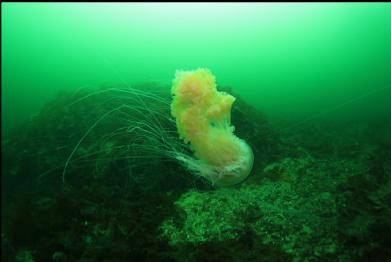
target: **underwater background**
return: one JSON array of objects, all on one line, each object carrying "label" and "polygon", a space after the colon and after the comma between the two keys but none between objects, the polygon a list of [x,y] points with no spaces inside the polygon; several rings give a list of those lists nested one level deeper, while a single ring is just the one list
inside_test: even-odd
[{"label": "underwater background", "polygon": [[[391,261],[391,3],[189,3],[2,3],[2,260],[10,261]],[[180,140],[170,115],[171,89],[176,70],[193,70],[207,67],[216,77],[218,88],[235,96],[231,121],[237,136],[246,140],[255,153],[253,169],[248,179],[235,187],[219,188],[192,174],[174,160],[158,153],[155,137],[148,137],[133,126],[154,118],[176,143]]]}]

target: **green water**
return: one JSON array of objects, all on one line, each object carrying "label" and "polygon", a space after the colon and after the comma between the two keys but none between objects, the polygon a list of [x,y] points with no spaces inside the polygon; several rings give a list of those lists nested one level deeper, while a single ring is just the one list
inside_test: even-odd
[{"label": "green water", "polygon": [[[390,262],[391,256],[391,3],[225,3],[221,4],[139,3],[2,3],[2,261],[327,261],[365,261]],[[197,155],[180,137],[170,107],[172,100],[170,89],[177,70],[193,70],[207,67],[216,77],[218,88],[235,96],[231,120],[235,135],[248,143],[247,158],[237,157],[232,138],[222,131],[218,137],[201,132],[207,139],[190,139],[191,143],[202,140],[202,154]],[[181,121],[187,125],[228,130],[229,113],[218,121],[222,110],[216,98],[206,111],[214,115],[205,127],[195,111],[187,110],[192,103],[178,102],[176,110],[178,119],[197,116],[197,121]],[[244,169],[245,173],[234,183],[216,183]]]},{"label": "green water", "polygon": [[[82,86],[121,83],[125,82],[129,84],[154,80],[166,83],[171,83],[176,69],[210,68],[221,85],[229,85],[249,102],[270,116],[300,120],[326,111],[328,117],[370,117],[387,116],[390,111],[391,77],[391,5],[387,3],[290,3],[164,4],[119,3],[113,4],[61,3],[57,4],[43,3],[34,4],[22,3],[4,3],[2,7],[2,114],[3,132],[8,133],[11,128],[40,110],[41,106],[60,89],[76,89]],[[346,106],[339,108],[341,104],[351,101]],[[338,109],[327,112],[334,107]]]}]

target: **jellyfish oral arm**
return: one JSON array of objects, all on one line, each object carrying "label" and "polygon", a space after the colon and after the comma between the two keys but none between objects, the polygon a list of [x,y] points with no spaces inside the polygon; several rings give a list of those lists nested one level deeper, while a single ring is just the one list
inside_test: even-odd
[{"label": "jellyfish oral arm", "polygon": [[251,147],[243,140],[234,135],[234,127],[230,124],[231,114],[231,109],[235,99],[231,94],[217,91],[214,75],[207,69],[198,69],[194,71],[177,71],[172,90],[173,100],[171,106],[171,115],[176,118],[176,123],[179,134],[185,143],[189,143],[194,153],[194,158],[180,156],[176,157],[191,171],[205,178],[217,186],[230,186],[242,182],[250,174],[253,164],[254,159]]}]

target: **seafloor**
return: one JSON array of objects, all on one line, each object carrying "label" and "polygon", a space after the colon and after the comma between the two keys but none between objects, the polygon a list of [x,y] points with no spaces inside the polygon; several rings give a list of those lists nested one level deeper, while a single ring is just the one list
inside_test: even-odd
[{"label": "seafloor", "polygon": [[[232,113],[232,120],[237,135],[247,141],[254,150],[255,160],[253,172],[245,182],[232,188],[216,189],[202,179],[194,177],[173,160],[147,155],[143,148],[132,147],[133,143],[143,144],[151,141],[127,126],[126,117],[142,120],[144,113],[131,110],[138,100],[129,99],[130,93],[117,93],[109,88],[101,88],[102,92],[87,90],[60,93],[37,114],[2,141],[2,261],[379,261],[391,261],[391,123],[384,120],[339,122],[314,120],[284,131],[272,127],[262,113],[257,111],[238,97]],[[64,165],[78,142],[103,114],[126,103],[130,106],[101,119],[82,141],[69,162],[63,184]],[[175,132],[175,126],[163,119],[162,127]],[[169,115],[169,109],[155,105],[154,111]],[[153,107],[155,101],[146,99],[142,104]],[[147,85],[139,88],[154,88]]]}]

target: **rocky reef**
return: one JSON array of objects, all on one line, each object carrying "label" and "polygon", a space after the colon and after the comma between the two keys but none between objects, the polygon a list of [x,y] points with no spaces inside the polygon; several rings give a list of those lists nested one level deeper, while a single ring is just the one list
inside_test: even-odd
[{"label": "rocky reef", "polygon": [[[340,123],[313,121],[283,132],[269,123],[266,117],[238,96],[232,110],[232,123],[238,136],[246,140],[253,147],[255,161],[251,175],[240,185],[229,188],[215,188],[203,179],[192,176],[173,160],[149,154],[145,159],[138,156],[146,153],[145,148],[134,150],[129,141],[143,142],[125,120],[129,117],[136,119],[144,117],[129,106],[115,112],[108,117],[101,118],[108,112],[123,105],[131,105],[138,101],[112,87],[102,87],[99,91],[85,89],[72,92],[61,92],[38,113],[2,141],[2,261],[390,261],[391,252],[391,122],[384,121]],[[164,108],[145,98],[144,103],[160,113],[169,115],[169,108]],[[170,88],[146,84],[135,88],[156,91]],[[88,132],[69,162],[63,183],[64,166],[80,140]],[[175,134],[176,129],[172,122],[162,119],[162,126]],[[169,94],[160,92],[161,99],[170,99]]]}]

